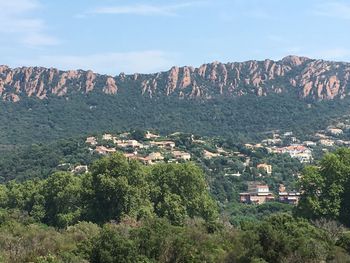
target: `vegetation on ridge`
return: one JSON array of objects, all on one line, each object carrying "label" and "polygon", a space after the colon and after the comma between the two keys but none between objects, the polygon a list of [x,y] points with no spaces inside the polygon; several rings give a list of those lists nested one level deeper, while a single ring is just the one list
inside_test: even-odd
[{"label": "vegetation on ridge", "polygon": [[123,131],[137,128],[147,130],[157,128],[162,134],[177,131],[193,133],[200,135],[234,137],[236,141],[256,140],[261,137],[261,133],[273,130],[290,130],[299,135],[325,128],[334,118],[349,114],[348,99],[340,100],[307,103],[298,99],[294,94],[272,94],[266,97],[246,96],[234,98],[225,98],[206,100],[190,100],[167,97],[152,99],[140,97],[131,90],[114,97],[97,93],[85,95],[77,95],[69,99],[53,97],[43,101],[30,98],[25,99],[17,103],[4,102],[0,104],[0,120],[2,124],[0,128],[0,144],[5,145],[17,145],[44,142],[73,137],[77,137],[105,131]]}]

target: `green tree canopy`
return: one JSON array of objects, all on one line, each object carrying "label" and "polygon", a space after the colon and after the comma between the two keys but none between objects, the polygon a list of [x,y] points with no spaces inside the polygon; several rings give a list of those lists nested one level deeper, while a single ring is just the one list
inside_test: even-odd
[{"label": "green tree canopy", "polygon": [[157,215],[161,217],[165,217],[175,224],[182,224],[187,215],[192,218],[197,216],[203,218],[207,221],[212,221],[216,219],[217,215],[217,209],[215,203],[207,191],[207,185],[203,173],[197,166],[192,163],[186,163],[182,164],[160,164],[156,165],[151,168],[149,180],[151,187],[151,200],[154,205],[154,210]]},{"label": "green tree canopy", "polygon": [[323,217],[329,219],[339,220],[346,225],[350,225],[350,149],[341,148],[333,153],[330,153],[324,156],[318,167],[312,166],[305,169],[302,177],[299,182],[303,193],[297,209],[297,214],[309,218],[315,219]]},{"label": "green tree canopy", "polygon": [[115,220],[119,221],[122,217],[126,215],[139,218],[147,214],[151,214],[152,208],[149,198],[149,188],[144,170],[142,166],[139,162],[132,160],[127,160],[121,153],[117,153],[101,159],[95,162],[91,168],[91,175],[85,176],[83,184],[84,191],[83,196],[83,200],[86,218],[98,222],[105,222],[111,220]]}]

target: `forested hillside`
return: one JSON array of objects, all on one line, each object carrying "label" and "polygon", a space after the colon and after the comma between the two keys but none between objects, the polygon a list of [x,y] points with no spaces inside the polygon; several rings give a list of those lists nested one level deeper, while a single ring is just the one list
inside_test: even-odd
[{"label": "forested hillside", "polygon": [[115,97],[101,94],[78,95],[67,100],[63,98],[53,97],[47,100],[41,100],[30,98],[24,99],[16,103],[6,102],[0,103],[0,141],[2,145],[27,144],[81,136],[104,131],[123,131],[131,129],[155,129],[164,134],[176,131],[186,132],[204,135],[234,137],[238,140],[243,141],[260,138],[262,132],[274,130],[290,130],[297,134],[310,133],[319,129],[324,129],[334,118],[349,114],[349,99],[319,102],[309,102],[301,101],[293,94],[270,95],[265,97],[247,96],[236,98],[228,98],[205,100],[190,100],[165,97],[156,99],[141,98],[131,91]]},{"label": "forested hillside", "polygon": [[300,134],[325,127],[332,119],[349,113],[348,87],[350,72],[350,67],[348,63],[325,61],[293,56],[289,56],[277,61],[268,60],[231,63],[222,63],[216,62],[203,65],[197,68],[187,67],[174,67],[168,71],[151,74],[137,74],[127,75],[123,73],[114,77],[81,70],[62,71],[57,69],[37,67],[25,67],[12,69],[6,66],[0,66],[0,95],[2,99],[0,106],[0,144],[7,145],[44,142],[109,130],[148,129],[156,129],[163,133],[175,131],[188,132],[204,135],[234,136],[242,140],[247,138],[254,139],[261,133],[274,129],[288,129]]}]

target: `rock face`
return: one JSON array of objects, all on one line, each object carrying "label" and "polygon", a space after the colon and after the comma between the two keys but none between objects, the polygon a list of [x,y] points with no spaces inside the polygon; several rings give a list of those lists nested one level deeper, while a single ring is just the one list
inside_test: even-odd
[{"label": "rock face", "polygon": [[108,94],[116,94],[120,91],[127,90],[131,87],[135,88],[138,93],[151,98],[159,96],[173,96],[181,98],[197,98],[208,99],[223,96],[240,96],[248,94],[254,94],[258,96],[266,96],[272,93],[295,92],[302,98],[308,98],[318,100],[328,100],[336,98],[343,98],[350,95],[350,63],[334,62],[310,59],[305,57],[289,56],[277,61],[268,60],[225,63],[215,62],[203,65],[197,68],[189,67],[172,67],[169,71],[152,74],[139,74],[127,75],[122,73],[115,77],[97,74],[91,71],[76,70],[64,71],[39,67],[24,67],[12,69],[6,66],[0,66],[0,97],[4,100],[16,102],[25,96],[45,99],[52,95],[61,96],[69,96],[76,93],[102,92]]},{"label": "rock face", "polygon": [[62,71],[51,68],[50,69],[39,67],[25,67],[12,69],[6,66],[0,66],[0,95],[3,100],[15,101],[19,101],[22,96],[26,96],[30,97],[34,96],[40,99],[45,99],[50,95],[67,96],[71,93],[78,92],[86,93],[91,92],[96,89],[100,89],[107,94],[116,94],[118,89],[114,78],[109,76],[96,74],[91,71],[74,70],[68,71]]},{"label": "rock face", "polygon": [[336,98],[343,98],[350,95],[350,63],[344,63],[310,59],[305,57],[289,56],[277,61],[268,60],[260,61],[250,61],[238,63],[224,63],[214,62],[209,64],[205,64],[195,69],[187,67],[178,68],[174,67],[169,71],[154,75],[150,75],[147,80],[141,83],[143,92],[153,96],[158,93],[162,92],[161,83],[166,83],[166,95],[175,94],[184,97],[196,97],[209,98],[222,95],[225,96],[240,96],[248,94],[255,94],[258,96],[265,96],[272,93],[292,92],[296,92],[300,98],[309,98],[317,100],[328,100]]}]

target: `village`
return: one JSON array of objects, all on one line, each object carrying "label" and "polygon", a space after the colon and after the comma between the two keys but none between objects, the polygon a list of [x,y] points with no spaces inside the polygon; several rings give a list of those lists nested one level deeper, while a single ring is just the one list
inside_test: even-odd
[{"label": "village", "polygon": [[104,155],[118,151],[123,152],[123,154],[126,158],[138,160],[147,165],[155,164],[161,162],[178,162],[191,160],[191,154],[187,152],[179,150],[175,148],[175,142],[170,140],[164,140],[158,135],[148,132],[147,132],[142,142],[134,139],[130,139],[130,133],[123,133],[115,136],[107,133],[102,136],[102,140],[99,142],[96,137],[88,137],[85,142],[91,146],[90,150],[102,155]]},{"label": "village", "polygon": [[[179,139],[183,134],[175,133],[165,136],[149,131],[145,132],[141,138],[137,138],[130,132],[126,132],[117,134],[107,133],[97,136],[88,136],[85,141],[89,148],[90,152],[100,155],[105,155],[116,152],[121,152],[126,158],[140,161],[146,165],[151,165],[164,162],[173,163],[192,161],[200,163],[209,174],[220,174],[228,180],[239,180],[247,182],[247,190],[239,193],[239,201],[243,203],[260,204],[271,201],[275,201],[296,205],[301,194],[286,181],[286,187],[283,180],[277,179],[279,176],[293,178],[288,180],[295,180],[301,176],[298,171],[292,173],[282,171],[278,165],[269,160],[269,156],[289,156],[291,160],[295,160],[302,165],[306,165],[315,162],[314,152],[326,152],[335,147],[350,145],[350,141],[344,138],[344,133],[350,129],[350,125],[338,124],[309,136],[309,140],[301,140],[290,131],[283,132],[273,131],[258,143],[246,143],[240,148],[231,147],[226,144],[220,144],[217,140],[191,135],[187,135],[190,147],[183,145]],[[88,167],[82,164],[72,168],[72,172],[77,173],[87,172]],[[275,180],[273,191],[265,182],[271,178]],[[258,158],[253,156],[264,152],[268,153],[262,158]]]}]

